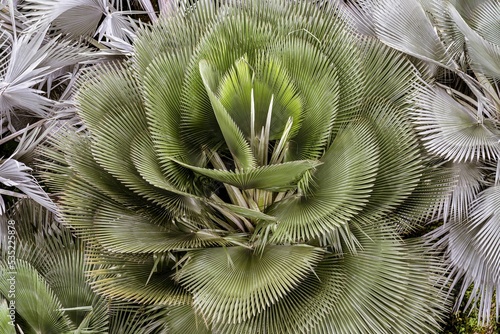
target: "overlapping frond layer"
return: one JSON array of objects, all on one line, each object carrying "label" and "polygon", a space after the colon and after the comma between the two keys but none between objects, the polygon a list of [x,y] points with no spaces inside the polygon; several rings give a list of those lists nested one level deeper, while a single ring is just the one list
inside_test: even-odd
[{"label": "overlapping frond layer", "polygon": [[[371,226],[355,232],[362,245],[362,250],[356,255],[347,255],[343,257],[330,259],[330,268],[332,275],[338,277],[334,281],[339,294],[331,310],[313,332],[318,333],[423,333],[434,332],[439,325],[436,321],[446,309],[446,305],[434,298],[446,294],[436,282],[437,278],[444,274],[438,255],[433,253],[420,242],[411,241],[403,244],[394,234],[391,226]],[[426,287],[420,284],[427,281]],[[421,303],[424,299],[428,302]],[[426,317],[430,313],[432,317]]]},{"label": "overlapping frond layer", "polygon": [[[499,153],[500,147],[499,117],[500,93],[498,82],[500,75],[500,3],[494,0],[435,0],[429,1],[407,0],[359,0],[343,5],[343,12],[366,40],[361,45],[369,78],[366,88],[372,99],[366,106],[372,108],[373,100],[379,99],[394,106],[406,106],[399,109],[411,112],[415,128],[423,142],[421,177],[414,189],[391,216],[396,220],[402,232],[414,231],[425,222],[444,220],[444,224],[429,235],[447,254],[443,261],[449,261],[451,276],[460,291],[456,305],[457,309],[465,296],[471,295],[466,307],[478,305],[480,322],[489,321],[492,301],[499,310],[500,302],[498,296],[499,276],[497,271],[499,254],[496,230],[492,228],[495,214],[485,206],[499,206],[493,199],[500,175]],[[402,82],[405,72],[410,79],[417,68],[428,83]],[[404,55],[391,57],[395,50],[379,46],[379,41],[410,56],[414,68],[406,62]],[[375,203],[377,197],[375,188],[368,204]],[[442,161],[442,167],[436,168],[432,159]],[[414,96],[414,103],[407,100],[409,91]],[[447,189],[452,192],[448,196],[442,196]],[[399,72],[391,78],[385,74]],[[403,99],[398,101],[398,91]],[[430,153],[430,160],[423,157]]]},{"label": "overlapping frond layer", "polygon": [[[17,228],[15,257],[17,261],[30,268],[32,274],[25,276],[16,276],[16,268],[5,272],[11,271],[11,275],[18,279],[22,279],[21,288],[31,290],[30,294],[23,292],[15,299],[19,304],[31,304],[33,314],[28,313],[24,315],[18,311],[16,322],[22,325],[23,330],[27,330],[25,325],[30,326],[31,319],[24,316],[41,318],[36,320],[38,324],[53,321],[54,317],[67,322],[68,330],[75,330],[79,328],[84,328],[89,331],[105,332],[109,326],[108,300],[94,293],[87,281],[86,271],[93,267],[85,261],[84,244],[81,240],[77,240],[73,237],[72,233],[61,226],[54,215],[35,202],[26,200],[18,203],[19,208],[12,216]],[[54,297],[57,304],[50,302],[44,296],[45,292],[41,291],[39,295],[37,290],[42,281],[46,284],[46,288]],[[43,308],[44,312],[38,312],[37,308]],[[5,252],[0,255],[7,259]],[[24,305],[19,310],[23,311]]]},{"label": "overlapping frond layer", "polygon": [[206,325],[204,319],[195,313],[191,305],[182,305],[180,306],[174,306],[170,307],[168,313],[165,318],[166,326],[168,329],[169,333],[175,334],[192,333],[207,334],[211,334],[212,332]]},{"label": "overlapping frond layer", "polygon": [[187,254],[190,258],[178,274],[178,279],[183,286],[193,294],[193,307],[202,314],[207,321],[219,323],[240,323],[254,317],[282,298],[303,279],[322,258],[322,251],[311,246],[301,245],[288,246],[284,245],[275,245],[267,247],[263,254],[259,254],[243,247],[215,248],[191,251]]},{"label": "overlapping frond layer", "polygon": [[152,224],[153,219],[130,210],[126,211],[122,208],[110,203],[104,203],[98,210],[94,219],[94,236],[101,245],[109,251],[121,253],[161,253],[173,250],[180,250],[218,246],[230,245],[230,242],[223,239],[224,235],[219,235],[211,230],[185,231],[174,225],[169,224],[168,226]]},{"label": "overlapping frond layer", "polygon": [[162,306],[142,306],[138,304],[134,304],[121,302],[115,302],[110,304],[110,314],[111,312],[109,333],[120,333],[124,334],[145,333],[167,333],[166,326],[166,307]]},{"label": "overlapping frond layer", "polygon": [[310,239],[332,230],[338,226],[346,223],[368,203],[378,166],[379,156],[374,133],[369,124],[362,122],[351,126],[338,135],[322,159],[323,164],[319,166],[314,174],[316,186],[311,189],[305,196],[299,196],[277,203],[270,212],[279,222],[274,233],[274,238],[281,241]]},{"label": "overlapping frond layer", "polygon": [[500,37],[497,32],[500,31],[500,21],[497,19],[500,14],[500,4],[495,1],[489,0],[478,4],[474,9],[473,14],[470,18],[469,25],[475,30],[486,40],[490,42],[500,46]]},{"label": "overlapping frond layer", "polygon": [[[428,249],[423,254],[421,250],[426,247],[419,242],[405,243],[398,239],[391,226],[382,226],[372,225],[362,231],[358,230],[354,232],[362,245],[362,249],[355,255],[346,254],[342,255],[334,254],[326,255],[306,278],[282,299],[270,306],[268,311],[260,313],[252,321],[214,326],[217,331],[236,333],[256,333],[264,330],[269,333],[301,333],[308,331],[315,333],[389,333],[426,333],[434,331],[440,325],[425,315],[432,312],[434,318],[439,318],[439,314],[447,307],[434,299],[438,294],[442,297],[446,293],[432,283],[444,273],[437,256]],[[422,316],[416,317],[410,316],[417,313]],[[424,289],[421,282],[427,282]],[[428,302],[422,304],[423,299]]]},{"label": "overlapping frond layer", "polygon": [[163,256],[154,256],[129,258],[117,256],[102,250],[100,254],[96,252],[96,248],[91,251],[92,263],[102,263],[100,267],[89,271],[88,273],[91,279],[91,285],[94,291],[114,300],[125,302],[132,302],[145,305],[157,304],[160,305],[180,305],[188,303],[191,297],[182,287],[172,280],[171,276],[175,273],[175,269],[171,269],[176,264]]},{"label": "overlapping frond layer", "polygon": [[439,209],[436,203],[444,200],[452,190],[456,183],[456,179],[452,173],[452,170],[439,165],[435,166],[433,162],[424,160],[424,168],[418,184],[410,196],[395,210],[391,216],[397,221],[402,232],[409,232],[426,224],[429,219],[436,219]]},{"label": "overlapping frond layer", "polygon": [[[487,246],[489,244],[481,244],[480,239],[490,238],[495,235],[496,231],[494,215],[489,220],[478,222],[482,225],[477,225],[472,228],[465,220],[460,221],[452,220],[433,231],[431,236],[434,240],[439,238],[438,246],[444,247],[450,263],[450,276],[454,286],[457,286],[459,293],[455,307],[456,310],[462,301],[467,298],[466,308],[470,307],[476,303],[479,318],[482,324],[485,324],[491,316],[492,307],[491,301],[497,301],[496,292],[500,287],[498,280],[498,267],[494,265],[496,249]],[[484,206],[484,201],[474,203],[478,206]],[[494,238],[491,242],[495,245],[496,241]],[[483,199],[486,194],[481,193]],[[476,301],[489,301],[487,302],[478,302]]]},{"label": "overlapping frond layer", "polygon": [[424,167],[420,155],[418,142],[414,135],[413,129],[407,117],[401,114],[401,109],[387,102],[372,101],[363,114],[368,120],[373,128],[379,151],[379,166],[368,204],[364,210],[365,214],[388,212],[396,208],[407,198],[411,195],[419,182]]},{"label": "overlapping frond layer", "polygon": [[370,105],[375,101],[381,101],[393,105],[401,115],[405,115],[410,111],[413,104],[412,98],[417,97],[419,92],[426,86],[423,83],[415,80],[417,74],[417,70],[413,64],[405,57],[397,51],[383,44],[372,38],[364,37],[360,46],[362,50],[363,67],[366,78],[365,90],[363,95],[364,105]]},{"label": "overlapping frond layer", "polygon": [[281,164],[275,164],[254,168],[250,168],[240,171],[235,171],[216,170],[192,166],[179,162],[179,164],[198,173],[211,178],[217,181],[237,187],[241,189],[264,189],[278,191],[290,190],[296,188],[296,184],[306,172],[310,171],[321,164],[321,162],[309,160],[299,160],[297,161],[292,161]]},{"label": "overlapping frond layer", "polygon": [[494,275],[500,275],[500,253],[497,251],[500,246],[500,186],[496,185],[488,188],[479,194],[472,204],[469,216],[471,220],[471,227],[478,230],[474,238],[474,242],[477,246],[484,260],[493,271]]},{"label": "overlapping frond layer", "polygon": [[439,204],[439,208],[445,222],[450,220],[457,221],[461,221],[465,219],[470,211],[471,204],[475,199],[481,188],[481,182],[483,182],[485,177],[481,170],[477,168],[477,165],[473,163],[456,163],[449,166],[453,170],[453,174],[456,178],[456,181],[449,196]]},{"label": "overlapping frond layer", "polygon": [[447,63],[445,48],[422,6],[419,1],[405,0],[401,1],[391,0],[377,0],[373,7],[372,7],[376,33],[378,38],[388,45],[396,49],[421,59],[437,62]]},{"label": "overlapping frond layer", "polygon": [[76,327],[84,322],[89,330],[101,331],[106,330],[108,322],[108,316],[106,302],[104,298],[95,295],[87,281],[85,271],[91,268],[84,260],[83,244],[79,242],[75,245],[70,233],[64,232],[60,238],[54,237],[50,239],[46,238],[41,246],[32,248],[32,252],[42,252],[41,258],[37,266],[38,271],[46,280],[49,285],[61,302],[66,314],[71,320]]},{"label": "overlapping frond layer", "polygon": [[9,314],[9,304],[6,300],[2,299],[0,301],[0,329],[3,333],[8,334],[16,334],[16,330],[14,326],[12,325],[12,321]]}]

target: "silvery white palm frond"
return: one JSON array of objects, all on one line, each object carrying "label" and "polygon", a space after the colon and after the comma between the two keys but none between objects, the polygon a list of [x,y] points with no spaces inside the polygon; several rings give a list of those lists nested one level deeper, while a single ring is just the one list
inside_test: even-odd
[{"label": "silvery white palm frond", "polygon": [[396,49],[420,59],[434,63],[442,63],[446,64],[448,61],[445,48],[436,30],[432,25],[426,12],[420,3],[415,0],[375,0],[372,7],[375,26],[377,35],[382,42]]},{"label": "silvery white palm frond", "polygon": [[417,129],[422,136],[426,147],[430,152],[451,161],[458,162],[496,159],[500,154],[500,147],[498,143],[500,136],[500,131],[496,128],[494,120],[482,117],[481,113],[468,104],[455,100],[451,94],[452,90],[438,87],[431,87],[427,98],[420,98],[417,102],[420,107],[414,114]]},{"label": "silvery white palm frond", "polygon": [[[443,216],[444,224],[430,234],[437,245],[446,245],[446,253],[454,283],[460,284],[458,306],[472,285],[472,293],[467,306],[478,303],[480,321],[485,321],[489,316],[495,289],[499,289],[500,281],[498,269],[500,262],[498,222],[498,184],[500,173],[500,133],[499,128],[500,92],[499,88],[500,70],[500,3],[494,0],[361,0],[356,2],[369,6],[377,36],[384,43],[427,64],[422,67],[416,62],[418,69],[440,68],[439,71],[429,72],[426,97],[417,97],[418,107],[412,113],[416,127],[427,151],[443,160],[455,172],[456,182],[448,199],[438,203],[436,208]],[[500,304],[497,290],[496,306],[498,311]]]},{"label": "silvery white palm frond", "polygon": [[375,24],[372,13],[373,13],[372,8],[373,4],[369,1],[342,1],[338,0],[338,5],[341,10],[347,18],[350,23],[356,28],[357,32],[367,36],[376,36]]},{"label": "silvery white palm frond", "polygon": [[[0,189],[0,194],[23,198],[29,197],[51,211],[56,211],[55,205],[31,174],[29,173],[32,169],[23,163],[11,158],[9,158],[2,161],[0,165],[0,182],[7,187],[14,187],[22,193],[5,189]],[[3,198],[0,201],[0,215],[5,213],[5,204]]]},{"label": "silvery white palm frond", "polygon": [[469,162],[470,163],[448,163],[453,170],[453,173],[456,177],[456,182],[453,187],[452,191],[449,195],[439,206],[439,212],[442,213],[443,220],[446,222],[455,221],[463,221],[467,215],[472,203],[481,189],[485,177],[484,174],[477,164]]},{"label": "silvery white palm frond", "polygon": [[[475,31],[470,27],[459,13],[456,8],[449,4],[448,10],[456,25],[465,37],[467,49],[471,60],[471,66],[489,77],[500,79],[500,45],[491,42],[482,37],[479,33]],[[497,15],[500,15],[500,6],[495,7],[491,6],[497,10]],[[500,30],[496,30],[498,34]]]},{"label": "silvery white palm frond", "polygon": [[75,43],[54,38],[46,39],[46,29],[36,32],[24,33],[12,41],[11,45],[0,50],[0,85],[0,108],[1,112],[8,112],[16,108],[26,110],[40,117],[47,117],[49,107],[53,104],[39,87],[55,78],[53,74],[87,59],[83,52],[82,47]]},{"label": "silvery white palm frond", "polygon": [[25,9],[28,10],[27,15],[30,18],[33,28],[47,25],[56,31],[78,39],[82,37],[92,37],[97,35],[99,42],[107,36],[113,36],[122,39],[127,39],[128,37],[126,30],[133,30],[132,20],[130,15],[144,13],[140,11],[121,11],[117,10],[113,3],[106,0],[28,0]]},{"label": "silvery white palm frond", "polygon": [[47,49],[42,47],[44,35],[43,32],[31,35],[24,35],[13,41],[9,48],[4,48],[0,55],[0,59],[4,60],[0,80],[0,109],[3,113],[11,110],[14,108],[21,108],[29,110],[42,117],[47,116],[47,109],[50,104],[49,100],[41,95],[41,91],[33,87],[44,80],[44,75],[48,68],[39,66],[43,60],[47,57]]},{"label": "silvery white palm frond", "polygon": [[[147,13],[149,17],[152,22],[156,21],[158,18],[152,3],[151,0],[141,0],[139,1],[141,5]],[[159,6],[161,10],[165,3],[172,2],[170,1],[160,0],[158,1],[157,1]]]},{"label": "silvery white palm frond", "polygon": [[[441,241],[447,245],[447,252],[451,266],[451,276],[455,285],[459,284],[459,297],[456,307],[460,304],[468,289],[472,287],[466,308],[476,303],[478,308],[478,319],[484,324],[491,315],[491,301],[496,299],[497,306],[499,301],[494,292],[500,290],[500,283],[498,278],[500,274],[500,254],[498,250],[500,246],[500,185],[488,187],[477,195],[470,205],[468,212],[468,218],[461,220],[453,220],[434,231],[434,237],[446,236]],[[500,316],[497,309],[496,317]]]}]

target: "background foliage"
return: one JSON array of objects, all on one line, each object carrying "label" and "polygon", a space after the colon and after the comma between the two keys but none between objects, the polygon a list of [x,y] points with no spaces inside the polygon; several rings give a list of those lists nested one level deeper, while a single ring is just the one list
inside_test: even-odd
[{"label": "background foliage", "polygon": [[[96,68],[127,61],[134,51],[134,41],[142,26],[192,10],[189,2],[161,1],[122,1],[88,0],[58,1],[34,0],[17,1],[1,0],[0,5],[0,77],[1,145],[0,180],[1,246],[5,249],[6,217],[17,219],[19,232],[19,268],[23,270],[20,289],[37,281],[39,301],[26,295],[26,310],[21,309],[24,328],[43,329],[47,332],[63,332],[75,324],[91,329],[93,322],[107,325],[110,333],[125,331],[132,333],[140,328],[146,333],[197,324],[194,317],[185,317],[183,323],[175,322],[175,314],[190,314],[180,307],[167,312],[133,303],[126,306],[105,302],[105,297],[96,293],[84,271],[92,270],[92,264],[83,260],[85,245],[63,226],[55,214],[61,193],[49,193],[36,172],[40,161],[39,149],[52,137],[64,133],[68,127],[81,134],[87,133],[87,126],[80,118],[75,105],[78,78]],[[427,239],[443,254],[442,263],[447,263],[456,296],[455,311],[443,333],[491,332],[497,330],[500,276],[499,152],[500,68],[500,7],[496,1],[424,0],[359,0],[355,1],[331,1],[359,35],[366,39],[377,39],[408,57],[427,82],[425,98],[419,100],[411,118],[431,159],[440,159],[445,167],[453,170],[456,180],[449,196],[435,205],[434,215],[427,217],[428,229],[413,226],[412,236],[419,236],[428,230]],[[46,316],[59,319],[55,322],[37,323],[29,310],[40,310],[42,305],[54,305]],[[73,291],[60,284],[57,275],[71,278]],[[93,311],[73,307],[93,304]],[[375,69],[389,65],[372,62]],[[327,5],[326,0],[315,4],[320,8]],[[103,328],[95,327],[97,333]]]}]

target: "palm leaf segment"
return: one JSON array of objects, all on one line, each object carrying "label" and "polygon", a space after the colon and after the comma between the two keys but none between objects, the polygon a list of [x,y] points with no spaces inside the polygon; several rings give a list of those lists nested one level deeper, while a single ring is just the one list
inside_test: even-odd
[{"label": "palm leaf segment", "polygon": [[[185,326],[182,319],[198,319],[201,328],[247,332],[291,333],[333,327],[338,333],[367,332],[372,325],[393,333],[427,332],[438,324],[441,297],[430,282],[439,268],[430,256],[417,256],[417,245],[400,242],[393,231],[404,212],[414,212],[416,217],[423,217],[430,209],[420,198],[434,198],[446,191],[447,176],[429,184],[429,164],[420,158],[420,148],[407,116],[414,94],[421,90],[413,67],[386,47],[372,40],[361,40],[349,33],[349,27],[335,7],[322,11],[307,3],[269,2],[214,4],[200,2],[186,13],[159,22],[139,35],[132,60],[124,65],[104,66],[81,81],[78,100],[81,116],[90,130],[90,136],[62,136],[46,153],[52,162],[47,163],[46,182],[62,193],[61,204],[64,220],[92,245],[91,260],[104,267],[91,272],[96,290],[114,299],[138,303],[168,305],[173,312],[164,320],[178,329]],[[375,295],[384,297],[383,312],[376,311],[381,305]]]}]

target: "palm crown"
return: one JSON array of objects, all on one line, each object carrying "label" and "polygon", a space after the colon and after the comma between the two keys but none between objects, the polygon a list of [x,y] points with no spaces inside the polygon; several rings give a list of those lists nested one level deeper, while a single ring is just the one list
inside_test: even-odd
[{"label": "palm crown", "polygon": [[79,113],[90,134],[61,136],[44,152],[47,184],[59,193],[62,218],[89,246],[90,275],[93,289],[111,299],[167,308],[169,330],[181,333],[222,332],[226,333],[371,332],[424,333],[436,330],[441,313],[447,308],[446,298],[435,284],[443,272],[437,258],[417,239],[402,240],[401,236],[415,228],[432,212],[431,204],[442,197],[451,182],[448,171],[424,156],[408,116],[417,109],[416,100],[429,93],[412,64],[376,40],[355,36],[344,13],[335,7],[319,8],[309,3],[271,2],[229,2],[214,4],[200,1],[186,13],[156,23],[139,34],[131,60],[123,65],[103,65],[96,71],[89,71],[80,82],[78,97]]}]

